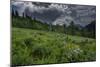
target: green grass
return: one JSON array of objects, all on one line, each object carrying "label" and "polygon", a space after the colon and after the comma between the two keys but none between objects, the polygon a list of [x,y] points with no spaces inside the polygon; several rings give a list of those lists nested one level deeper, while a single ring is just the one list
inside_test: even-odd
[{"label": "green grass", "polygon": [[20,28],[14,28],[13,26],[12,31],[12,65],[22,65],[39,64],[43,64],[60,63],[66,63],[73,62],[94,61],[96,60],[96,43],[95,39],[82,37],[77,36],[73,36],[61,33],[46,31],[36,30]]}]

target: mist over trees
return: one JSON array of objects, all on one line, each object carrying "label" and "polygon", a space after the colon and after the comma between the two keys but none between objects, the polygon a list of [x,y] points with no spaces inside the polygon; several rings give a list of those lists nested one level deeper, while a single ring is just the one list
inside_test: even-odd
[{"label": "mist over trees", "polygon": [[52,23],[46,24],[48,23],[44,23],[36,19],[36,18],[35,16],[32,20],[32,17],[24,13],[23,12],[23,17],[21,17],[18,15],[18,11],[14,11],[12,8],[12,15],[13,17],[11,18],[15,17],[16,18],[16,22],[15,19],[13,24],[12,22],[12,26],[17,27],[26,28],[35,29],[49,31],[58,32],[66,34],[74,35],[81,36],[85,37],[96,38],[96,37],[95,33],[96,35],[95,31],[96,33],[95,27],[96,29],[96,20],[93,21],[89,24],[84,27],[82,27],[78,25],[75,24],[74,21],[71,21],[69,25],[68,26],[65,24],[61,25],[63,26],[59,25],[52,25]]}]

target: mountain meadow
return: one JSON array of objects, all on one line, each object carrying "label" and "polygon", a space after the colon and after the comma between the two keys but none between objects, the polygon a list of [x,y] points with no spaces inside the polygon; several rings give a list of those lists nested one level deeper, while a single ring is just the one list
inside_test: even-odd
[{"label": "mountain meadow", "polygon": [[73,21],[71,22],[69,26],[64,25],[60,26],[61,25],[55,25],[44,23],[36,19],[37,18],[31,19],[29,16],[23,17],[18,16],[16,12],[16,15],[13,15],[12,13],[12,23],[11,21],[12,27],[12,37],[11,54],[12,58],[11,61],[12,65],[16,66],[23,65],[29,65],[46,64],[67,63],[80,62],[95,61],[96,59],[96,44],[95,27],[95,20],[91,22],[91,23],[84,27],[82,27],[79,25],[75,25]]}]

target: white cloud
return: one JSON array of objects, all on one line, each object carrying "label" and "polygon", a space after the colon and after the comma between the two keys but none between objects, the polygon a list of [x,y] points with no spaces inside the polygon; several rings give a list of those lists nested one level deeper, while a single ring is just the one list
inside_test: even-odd
[{"label": "white cloud", "polygon": [[64,11],[69,8],[68,7],[67,5],[55,4],[51,4],[49,7],[50,9],[54,8],[60,10],[60,11]]},{"label": "white cloud", "polygon": [[75,21],[74,20],[72,17],[68,16],[60,16],[62,17],[58,17],[53,23],[53,25],[58,25],[56,24],[63,25],[64,24],[69,25],[71,21]]},{"label": "white cloud", "polygon": [[[28,2],[16,1],[12,1],[11,4],[15,6],[16,6],[16,10],[17,10],[20,16],[22,16],[22,13],[26,11],[24,10],[28,10],[30,12],[32,12],[30,13],[37,11],[35,12],[43,13],[44,10],[52,10],[52,9],[64,12],[67,8],[68,10],[68,6],[67,5],[55,4],[48,5],[50,6],[47,8],[43,6],[37,6],[33,4],[31,3],[33,2]],[[70,13],[69,11],[68,13]]]},{"label": "white cloud", "polygon": [[[68,5],[66,5],[62,4],[64,5],[60,4],[51,4],[47,6],[49,7],[42,6],[38,6],[34,4],[31,2],[17,1],[11,1],[11,5],[15,6],[16,9],[14,10],[17,10],[20,16],[22,16],[23,12],[24,12],[28,14],[34,14],[32,13],[36,12],[40,14],[37,14],[42,16],[38,16],[39,18],[37,19],[43,20],[41,21],[45,20],[45,22],[49,21],[53,23],[54,25],[59,24],[61,25],[65,23],[68,25],[70,21],[80,21],[78,22],[76,23],[81,23],[86,22],[87,23],[90,21],[88,20],[93,20],[93,18],[89,17],[90,15],[95,15],[96,11],[92,8],[96,8],[94,7],[89,6],[77,5],[72,5],[74,6],[70,5],[72,6]],[[86,16],[88,18],[88,17],[90,18],[89,19],[84,18],[86,19],[82,18]],[[79,17],[79,19],[77,20],[73,20],[77,17]],[[73,14],[73,16],[71,16],[72,13],[75,14],[75,16],[75,18]],[[53,12],[55,13],[49,13],[50,12],[48,11]],[[44,14],[46,14],[46,16],[42,15]],[[48,13],[49,15],[47,15]],[[49,14],[53,14],[51,15]],[[53,21],[50,21],[51,20]],[[84,20],[86,21],[83,21]]]}]

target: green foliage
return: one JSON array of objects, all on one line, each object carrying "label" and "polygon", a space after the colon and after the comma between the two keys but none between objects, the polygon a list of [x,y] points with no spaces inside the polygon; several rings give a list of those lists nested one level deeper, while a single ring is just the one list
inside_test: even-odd
[{"label": "green foliage", "polygon": [[12,31],[12,65],[21,65],[38,64],[46,64],[55,63],[72,62],[89,61],[95,61],[96,59],[96,48],[95,39],[82,37],[76,36],[67,35],[62,33],[52,32],[49,31],[35,30],[20,28],[14,28],[13,26]]},{"label": "green foliage", "polygon": [[28,18],[19,17],[17,16],[18,17],[14,16],[12,18],[12,25],[13,27],[26,28],[32,29],[43,30],[48,30],[48,25],[47,24],[43,24],[42,22],[36,20],[32,20],[32,19],[28,17]]},{"label": "green foliage", "polygon": [[[86,28],[82,29],[80,29],[75,25],[73,21],[72,21],[68,27],[65,24],[62,26],[57,25],[55,26],[51,24],[48,25],[48,24],[40,22],[41,21],[36,20],[36,18],[33,19],[35,20],[30,19],[32,18],[26,15],[25,17],[27,18],[19,17],[17,14],[18,14],[16,10],[16,15],[12,15],[12,48],[12,65],[21,65],[38,64],[46,64],[55,63],[72,62],[89,61],[95,61],[96,59],[96,43],[95,39],[91,39],[94,38],[95,38],[95,32],[94,28],[91,31],[91,26],[94,27],[94,24],[95,21]],[[86,37],[90,37],[90,38],[86,38]]]},{"label": "green foliage", "polygon": [[[92,22],[92,24],[89,24],[91,25],[85,28],[79,29],[81,28],[76,25],[75,24],[73,21],[71,22],[69,26],[68,26],[64,24],[63,26],[57,25],[52,25],[52,23],[49,23],[49,24],[36,20],[36,19],[35,17],[32,21],[31,17],[26,15],[25,17],[20,17],[16,14],[18,14],[17,11],[15,16],[13,16],[12,17],[12,26],[15,27],[23,28],[34,29],[39,30],[50,31],[62,33],[73,35],[82,36],[86,37],[95,38],[96,37],[95,34],[95,28],[94,30],[95,26],[94,28],[95,24],[95,21]],[[13,13],[11,14],[13,15]]]}]

